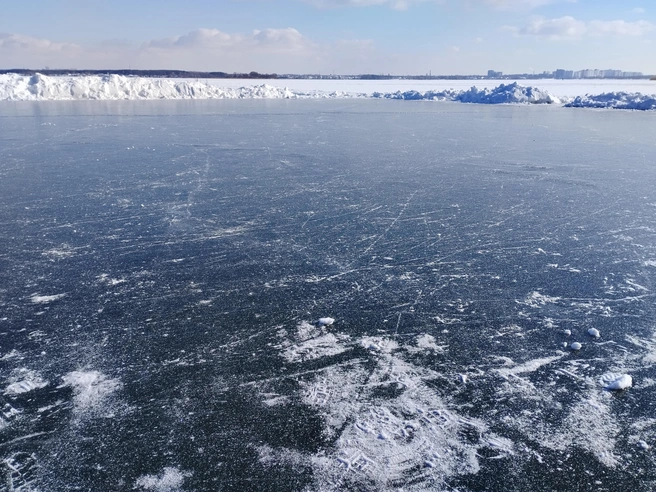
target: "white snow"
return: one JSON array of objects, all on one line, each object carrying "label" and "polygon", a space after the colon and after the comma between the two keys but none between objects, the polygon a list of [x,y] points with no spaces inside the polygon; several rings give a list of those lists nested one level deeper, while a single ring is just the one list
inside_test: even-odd
[{"label": "white snow", "polygon": [[613,373],[607,373],[600,377],[600,382],[603,387],[608,390],[621,390],[626,389],[632,386],[633,382],[631,376],[627,374]]},{"label": "white snow", "polygon": [[289,346],[282,354],[285,359],[289,362],[297,362],[311,360],[336,355],[344,352],[346,349],[334,334],[329,333],[318,337],[307,340],[301,343]]},{"label": "white snow", "polygon": [[402,92],[398,91],[394,93],[372,93],[373,97],[389,99],[418,100],[442,100],[467,103],[490,104],[528,103],[533,104],[560,104],[561,100],[548,92],[534,87],[525,87],[515,83],[502,84],[492,89],[472,87],[468,90],[462,91],[450,89],[443,91],[430,91],[422,92],[414,90]]},{"label": "white snow", "polygon": [[523,302],[527,305],[533,308],[538,308],[543,306],[547,304],[552,304],[557,303],[560,299],[560,297],[554,297],[543,294],[537,291],[534,291],[527,296]]},{"label": "white snow", "polygon": [[409,345],[404,347],[407,351],[411,353],[424,352],[428,352],[443,353],[448,347],[448,345],[438,345],[435,338],[431,335],[426,333],[421,335],[417,336],[416,341],[416,346]]},{"label": "white snow", "polygon": [[646,110],[656,110],[656,95],[644,95],[640,93],[612,92],[595,95],[590,95],[578,96],[564,106],[569,107],[606,108],[619,109]]},{"label": "white snow", "polygon": [[23,368],[14,370],[9,380],[10,382],[5,389],[4,394],[9,396],[13,396],[26,393],[47,386],[48,382],[43,380],[37,372]]},{"label": "white snow", "polygon": [[129,77],[117,75],[91,76],[58,76],[5,74],[0,76],[0,101],[45,100],[146,100],[169,99],[239,99],[348,98],[356,97],[413,100],[436,100],[484,104],[549,104],[581,107],[656,110],[656,95],[645,95],[656,91],[656,85],[647,81],[610,81],[566,82],[549,80],[513,81],[485,80],[402,80],[368,81],[272,79],[261,85],[252,85],[252,80],[226,79],[180,79]]},{"label": "white snow", "polygon": [[184,480],[186,474],[181,472],[179,469],[172,467],[165,467],[159,475],[146,475],[142,476],[137,479],[135,488],[140,487],[138,488],[160,492],[172,492],[181,490]]},{"label": "white snow", "polygon": [[[301,321],[297,326],[295,338],[295,344],[285,338],[287,334],[285,330],[280,330],[279,335],[285,339],[279,348],[284,349],[282,356],[289,362],[301,362],[340,354],[348,349],[343,343],[349,341],[349,335],[328,333],[325,331],[325,327],[332,323],[318,323],[314,325],[305,321]],[[331,318],[322,318],[318,321],[325,320],[335,321]]]},{"label": "white snow", "polygon": [[46,304],[62,298],[67,294],[63,293],[62,294],[48,295],[42,296],[37,294],[33,294],[30,298],[30,301],[35,304]]},{"label": "white snow", "polygon": [[98,371],[73,371],[63,376],[64,386],[70,386],[73,388],[75,411],[78,413],[83,413],[94,410],[102,406],[103,401],[121,386],[119,381],[109,378]]},{"label": "white snow", "polygon": [[387,338],[375,336],[366,336],[361,338],[360,343],[363,348],[376,352],[379,352],[384,354],[388,354],[395,350],[397,350],[399,347],[398,343],[394,340]]},{"label": "white snow", "polygon": [[199,81],[186,81],[178,79],[168,79],[129,77],[117,75],[93,76],[66,76],[56,77],[37,74],[33,76],[24,76],[13,74],[0,75],[0,100],[129,100],[170,99],[254,99],[291,98],[296,96],[289,90],[268,85],[262,85],[235,89],[218,87]]},{"label": "white snow", "polygon": [[588,328],[588,333],[591,337],[598,338],[600,337],[600,331],[594,328],[590,328],[589,330]]}]

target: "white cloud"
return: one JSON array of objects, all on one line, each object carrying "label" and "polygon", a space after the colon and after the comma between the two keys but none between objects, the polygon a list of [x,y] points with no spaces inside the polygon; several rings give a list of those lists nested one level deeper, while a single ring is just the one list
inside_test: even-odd
[{"label": "white cloud", "polygon": [[634,14],[643,14],[647,11],[645,9],[640,7],[635,7],[637,8],[633,8],[630,12]]},{"label": "white cloud", "polygon": [[627,22],[622,20],[610,21],[601,21],[595,20],[586,22],[578,20],[570,16],[565,16],[560,18],[548,19],[540,18],[532,20],[529,24],[522,28],[507,26],[503,29],[518,35],[531,36],[553,40],[563,40],[580,38],[584,36],[641,36],[654,29],[655,25],[645,21]]},{"label": "white cloud", "polygon": [[387,58],[390,54],[379,53],[373,41],[365,39],[343,39],[330,43],[318,43],[305,36],[295,28],[278,29],[268,28],[245,33],[229,33],[215,29],[201,28],[182,35],[150,40],[138,45],[117,41],[85,46],[33,38],[17,34],[0,34],[0,68],[29,68],[38,69],[47,66],[51,68],[106,69],[123,68],[146,69],[175,69],[195,71],[218,71],[247,73],[254,70],[263,73],[326,73],[334,70],[338,73],[376,73],[382,67],[393,69]]},{"label": "white cloud", "polygon": [[447,0],[301,0],[318,8],[327,9],[351,7],[367,7],[383,5],[399,11],[406,10],[415,4],[430,2],[439,4],[443,4]]},{"label": "white cloud", "polygon": [[568,2],[569,3],[575,3],[577,0],[470,0],[470,3],[482,3],[484,4],[500,10],[522,10],[533,9],[552,4]]},{"label": "white cloud", "polygon": [[0,33],[0,51],[20,51],[29,50],[41,52],[41,53],[56,52],[75,51],[79,49],[79,46],[71,43],[59,43],[47,40],[18,34],[6,33]]}]

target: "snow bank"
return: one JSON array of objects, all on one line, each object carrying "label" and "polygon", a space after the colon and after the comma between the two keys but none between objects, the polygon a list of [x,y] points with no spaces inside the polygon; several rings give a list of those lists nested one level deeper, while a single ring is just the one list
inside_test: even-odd
[{"label": "snow bank", "polygon": [[256,99],[291,98],[296,97],[291,91],[266,85],[228,89],[218,87],[199,81],[186,81],[174,79],[162,79],[119,76],[121,75],[89,76],[71,76],[53,77],[36,74],[30,77],[13,74],[0,75],[0,100],[141,100],[164,99]]},{"label": "snow bank", "polygon": [[[656,95],[646,95],[636,92],[610,92],[597,95],[580,95],[576,97],[555,94],[542,88],[524,86],[516,82],[499,85],[493,88],[488,87],[463,89],[446,88],[421,91],[411,90],[388,92],[375,91],[377,85],[364,80],[360,85],[350,87],[351,91],[319,90],[281,87],[280,84],[293,81],[277,80],[269,81],[279,86],[266,84],[247,87],[229,87],[236,82],[229,80],[195,80],[131,77],[117,75],[91,76],[58,76],[5,74],[0,76],[0,101],[83,100],[136,100],[181,99],[287,99],[295,98],[314,99],[370,98],[404,100],[429,100],[484,104],[550,104],[578,107],[656,110]],[[390,83],[397,82],[397,87],[407,85],[407,81],[386,81]],[[247,79],[238,83],[250,83]],[[455,81],[462,87],[462,81]]]},{"label": "snow bank", "polygon": [[567,107],[607,108],[615,109],[650,110],[656,110],[656,95],[644,95],[640,93],[614,92],[610,92],[597,95],[592,95],[578,96],[564,106]]},{"label": "snow bank", "polygon": [[492,89],[472,87],[468,90],[458,91],[451,89],[443,91],[428,91],[424,92],[412,91],[389,93],[374,93],[373,97],[392,99],[415,100],[443,100],[468,103],[489,104],[515,104],[519,103],[526,104],[560,104],[561,100],[547,91],[532,87],[524,87],[515,82],[511,84],[502,84]]}]

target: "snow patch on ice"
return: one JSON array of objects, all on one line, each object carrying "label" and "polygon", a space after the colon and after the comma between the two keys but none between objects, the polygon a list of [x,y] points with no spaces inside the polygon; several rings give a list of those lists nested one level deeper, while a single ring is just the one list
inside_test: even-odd
[{"label": "snow patch on ice", "polygon": [[577,446],[590,452],[603,464],[608,467],[613,468],[620,464],[620,458],[615,451],[615,443],[620,430],[619,422],[609,407],[608,394],[604,395],[592,390],[586,394],[582,395],[580,399],[572,408],[564,420],[561,432],[555,432],[548,435],[540,436],[540,441],[550,449],[563,451],[572,446]]},{"label": "snow patch on ice", "polygon": [[562,298],[558,297],[554,297],[542,294],[538,291],[534,291],[527,296],[524,301],[524,304],[534,308],[538,308],[543,306],[547,304],[552,304],[557,302]]},{"label": "snow patch on ice", "polygon": [[73,388],[75,412],[81,415],[99,410],[109,396],[121,387],[121,383],[115,379],[111,379],[98,371],[73,371],[63,376],[64,386],[70,386]]},{"label": "snow patch on ice", "polygon": [[448,346],[449,345],[438,345],[436,341],[435,337],[429,334],[423,334],[416,337],[416,346],[407,346],[403,347],[410,353],[427,352],[444,353]]},{"label": "snow patch on ice", "polygon": [[[332,366],[309,381],[302,383],[304,400],[323,414],[327,437],[339,435],[331,448],[312,457],[315,478],[323,487],[334,488],[393,490],[401,484],[414,483],[408,489],[425,490],[428,483],[435,491],[446,479],[461,474],[477,473],[480,467],[478,449],[491,448],[499,459],[513,454],[513,442],[489,432],[484,422],[460,415],[443,400],[427,382],[438,378],[439,374],[431,370],[410,364],[391,354],[381,354],[373,369],[365,369],[364,362],[355,362],[349,367]],[[366,337],[369,341],[378,337]]]},{"label": "snow patch on ice", "polygon": [[265,444],[256,447],[259,457],[259,462],[266,466],[274,466],[283,465],[300,466],[308,463],[309,461],[308,457],[301,453],[295,450],[287,448],[273,448]]},{"label": "snow patch on ice", "polygon": [[9,379],[10,382],[5,389],[4,394],[10,396],[14,396],[42,388],[48,385],[47,381],[43,380],[37,372],[23,368],[13,371],[13,372]]},{"label": "snow patch on ice", "polygon": [[336,355],[341,353],[347,350],[335,334],[329,333],[318,337],[307,340],[299,344],[292,345],[285,350],[282,355],[289,362],[296,362],[309,360]]},{"label": "snow patch on ice", "polygon": [[182,490],[182,486],[185,478],[189,474],[181,472],[178,468],[172,467],[165,467],[159,475],[143,475],[137,479],[135,486],[145,490],[150,490],[158,492],[173,492]]},{"label": "snow patch on ice", "polygon": [[[297,326],[294,343],[285,339],[279,348],[283,348],[282,356],[289,362],[299,362],[337,355],[347,350],[347,346],[343,345],[351,339],[348,335],[341,334],[327,333],[325,329],[326,324],[312,324],[306,321],[301,321]],[[278,333],[282,337],[286,337],[286,331],[282,330]]]},{"label": "snow patch on ice", "polygon": [[533,372],[542,367],[550,364],[562,358],[563,355],[541,358],[530,360],[522,364],[511,367],[504,367],[496,369],[496,372],[505,379],[507,379],[512,376],[516,376],[525,373]]},{"label": "snow patch on ice", "polygon": [[66,296],[66,292],[61,294],[49,295],[41,296],[43,295],[34,294],[30,297],[30,301],[35,304],[46,304],[60,299]]},{"label": "snow patch on ice", "polygon": [[366,336],[361,338],[360,343],[362,347],[369,350],[386,354],[388,354],[398,349],[399,345],[395,340],[383,337],[373,336]]}]

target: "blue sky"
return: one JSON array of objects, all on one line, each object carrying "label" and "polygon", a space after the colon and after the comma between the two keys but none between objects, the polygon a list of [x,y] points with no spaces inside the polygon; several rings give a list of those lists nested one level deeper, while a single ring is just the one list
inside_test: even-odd
[{"label": "blue sky", "polygon": [[493,68],[507,73],[552,71],[556,69],[611,68],[656,74],[656,2],[652,0],[631,1],[609,0],[189,0],[183,2],[144,0],[32,0],[28,2],[9,2],[3,5],[0,20],[0,68],[161,68],[235,72],[250,71],[286,73],[306,73],[479,74]]}]

